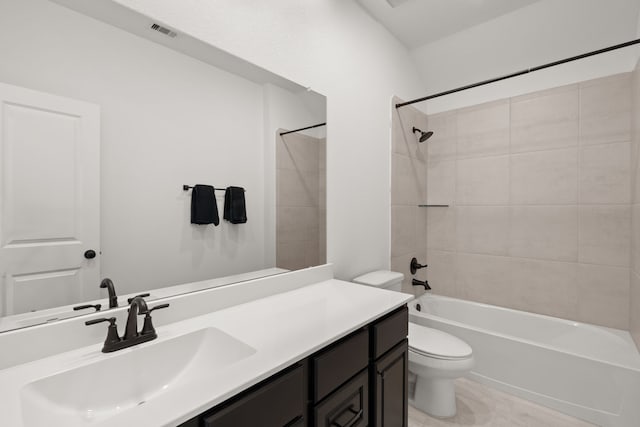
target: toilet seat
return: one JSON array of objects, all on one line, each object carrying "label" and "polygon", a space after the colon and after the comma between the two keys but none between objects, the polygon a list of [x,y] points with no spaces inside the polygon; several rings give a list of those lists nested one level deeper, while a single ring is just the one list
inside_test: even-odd
[{"label": "toilet seat", "polygon": [[442,331],[409,322],[409,350],[421,355],[437,359],[454,360],[466,359],[472,357],[472,350],[470,346],[460,339]]}]

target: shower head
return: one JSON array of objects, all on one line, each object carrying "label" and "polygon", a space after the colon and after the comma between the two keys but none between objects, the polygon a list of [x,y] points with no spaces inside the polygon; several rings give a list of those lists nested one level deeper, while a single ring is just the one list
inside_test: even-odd
[{"label": "shower head", "polygon": [[433,133],[434,132],[430,131],[425,132],[415,127],[413,127],[413,133],[420,132],[421,136],[420,134],[419,142],[421,143],[425,141],[430,138],[433,134]]}]

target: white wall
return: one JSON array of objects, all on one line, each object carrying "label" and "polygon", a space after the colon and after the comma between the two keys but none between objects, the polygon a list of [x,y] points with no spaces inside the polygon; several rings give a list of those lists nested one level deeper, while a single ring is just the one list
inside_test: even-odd
[{"label": "white wall", "polygon": [[349,279],[368,270],[389,267],[390,241],[390,101],[393,94],[408,99],[424,90],[414,64],[403,46],[352,1],[338,0],[244,0],[221,0],[214,2],[202,0],[116,0],[121,4],[247,60],[309,87],[328,97],[327,159],[328,169],[327,207],[328,217],[328,261],[335,263],[336,277]]},{"label": "white wall", "polygon": [[[102,202],[102,275],[113,279],[120,294],[156,287],[264,268],[264,199],[263,90],[261,86],[44,0],[0,0],[0,81],[99,104],[102,112],[101,158]],[[220,186],[237,185],[247,188],[248,224],[233,226],[221,220],[220,227],[192,226],[189,222],[191,193],[182,191],[182,185],[197,183]],[[218,205],[222,219],[223,193],[219,193]]]},{"label": "white wall", "polygon": [[[634,39],[636,34],[640,4],[637,0],[543,0],[493,20],[416,49],[411,52],[426,83],[425,95],[442,91],[536,66]],[[428,102],[428,113],[443,111],[618,73],[632,71],[638,56],[638,47],[632,47],[498,83],[452,95]]]}]

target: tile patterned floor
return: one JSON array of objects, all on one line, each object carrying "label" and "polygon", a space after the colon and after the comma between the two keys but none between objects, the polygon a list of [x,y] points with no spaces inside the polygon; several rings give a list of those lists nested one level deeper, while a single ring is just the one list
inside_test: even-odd
[{"label": "tile patterned floor", "polygon": [[463,378],[456,380],[456,394],[458,412],[455,417],[447,419],[439,419],[431,417],[410,406],[409,407],[409,427],[548,427],[594,427],[593,424],[582,421],[522,399],[487,387],[478,383]]}]

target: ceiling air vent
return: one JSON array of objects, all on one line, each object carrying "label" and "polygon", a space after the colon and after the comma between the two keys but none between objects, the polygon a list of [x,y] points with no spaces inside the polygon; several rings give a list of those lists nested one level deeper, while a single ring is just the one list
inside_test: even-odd
[{"label": "ceiling air vent", "polygon": [[151,29],[159,32],[172,38],[175,38],[178,34],[168,28],[162,26],[155,23],[151,25]]}]

